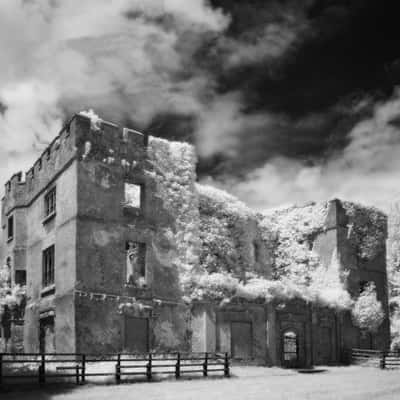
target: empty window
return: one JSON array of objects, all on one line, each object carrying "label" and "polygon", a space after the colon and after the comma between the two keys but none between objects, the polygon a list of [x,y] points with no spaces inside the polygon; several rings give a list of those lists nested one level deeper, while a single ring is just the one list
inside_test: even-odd
[{"label": "empty window", "polygon": [[45,203],[45,217],[49,216],[55,213],[56,209],[56,189],[55,187],[52,189],[46,194],[44,199]]},{"label": "empty window", "polygon": [[127,272],[126,279],[127,283],[135,285],[145,284],[145,280],[146,270],[145,266],[146,244],[130,241],[129,241],[126,243],[127,261]]},{"label": "empty window", "polygon": [[8,217],[8,231],[7,229],[8,235],[8,239],[12,239],[14,235],[14,218],[15,217],[12,216]]},{"label": "empty window", "polygon": [[360,281],[359,286],[359,292],[362,293],[366,290],[365,289],[369,283],[368,281]]},{"label": "empty window", "polygon": [[131,183],[125,183],[124,190],[125,191],[124,206],[129,207],[137,208],[141,209],[142,197],[142,189],[141,185],[139,185]]},{"label": "empty window", "polygon": [[55,258],[55,250],[54,245],[53,245],[43,251],[43,260],[42,279],[43,287],[46,287],[50,285],[54,284]]},{"label": "empty window", "polygon": [[26,271],[24,270],[16,270],[15,273],[15,284],[21,285],[22,286],[26,285]]},{"label": "empty window", "polygon": [[251,248],[251,255],[253,262],[258,262],[259,260],[259,246],[257,242],[253,242]]}]

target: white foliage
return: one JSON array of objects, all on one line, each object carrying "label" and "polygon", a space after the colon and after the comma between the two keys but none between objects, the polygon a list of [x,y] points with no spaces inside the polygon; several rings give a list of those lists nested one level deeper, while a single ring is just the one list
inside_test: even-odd
[{"label": "white foliage", "polygon": [[162,200],[164,208],[168,211],[175,221],[174,241],[178,255],[176,262],[180,272],[180,277],[183,284],[187,281],[189,275],[198,264],[198,260],[200,248],[199,235],[199,207],[195,187],[196,174],[195,170],[196,166],[196,155],[193,147],[187,143],[173,142],[158,138],[149,137],[148,156],[153,170],[147,175],[154,178],[156,182],[156,196]]},{"label": "white foliage", "polygon": [[346,212],[351,228],[349,232],[348,238],[352,243],[357,252],[358,256],[363,259],[372,259],[384,251],[387,232],[387,219],[386,215],[374,207],[368,207],[362,206],[356,203],[346,202],[341,202]]},{"label": "white foliage", "polygon": [[245,203],[242,202],[234,196],[220,189],[207,185],[196,184],[196,189],[200,196],[200,200],[204,208],[208,209],[210,213],[238,216],[236,217],[240,218],[256,217],[256,212],[248,207]]},{"label": "white foliage", "polygon": [[310,291],[315,301],[320,304],[334,308],[343,309],[348,309],[352,307],[353,302],[347,290],[345,289],[344,282],[348,274],[341,271],[341,268],[336,249],[332,255],[332,259],[330,265],[326,267],[321,263],[315,270],[311,272],[311,278]]},{"label": "white foliage", "polygon": [[94,131],[99,131],[101,128],[101,123],[104,121],[91,109],[90,109],[87,111],[83,110],[78,113],[90,119],[91,125],[91,129]]},{"label": "white foliage", "polygon": [[4,265],[6,266],[0,267],[0,319],[4,311],[5,306],[6,306],[12,309],[22,304],[26,296],[26,286],[15,285],[12,289],[10,286],[10,274],[8,266]]},{"label": "white foliage", "polygon": [[376,291],[375,284],[371,281],[364,289],[355,303],[352,311],[353,321],[359,328],[367,330],[371,332],[376,332],[382,323],[384,319],[385,315],[380,301],[378,301]]},{"label": "white foliage", "polygon": [[323,232],[328,210],[327,203],[316,204],[312,203],[302,207],[296,207],[296,206],[263,212],[263,218],[260,223],[260,227],[265,230],[269,237],[271,229],[276,232],[277,238],[277,243],[275,253],[275,277],[278,278],[285,276],[301,285],[309,285],[311,272],[319,266],[319,257],[311,250],[313,237],[316,233]]}]

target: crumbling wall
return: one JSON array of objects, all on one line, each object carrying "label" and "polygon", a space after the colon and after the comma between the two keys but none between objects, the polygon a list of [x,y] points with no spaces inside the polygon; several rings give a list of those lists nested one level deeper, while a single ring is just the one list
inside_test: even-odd
[{"label": "crumbling wall", "polygon": [[[189,145],[145,136],[135,131],[130,131],[100,120],[93,127],[93,121],[81,115],[79,121],[81,131],[79,144],[78,187],[78,200],[79,218],[77,232],[77,245],[78,261],[76,290],[85,294],[85,310],[92,310],[92,316],[89,321],[80,321],[81,312],[77,317],[77,332],[90,330],[93,335],[103,326],[105,331],[102,335],[105,348],[119,348],[123,347],[125,326],[123,320],[134,309],[141,304],[152,309],[149,319],[149,349],[167,350],[186,349],[189,342],[187,307],[182,303],[182,288],[185,277],[198,266],[198,212],[197,197],[194,190],[195,170],[195,156],[193,148]],[[130,241],[145,244],[145,280],[141,285],[127,282],[127,255],[126,244]],[[97,302],[87,302],[87,297],[105,294],[115,296],[122,307],[107,305],[99,314],[96,309]],[[141,185],[141,198],[135,200],[139,208],[127,203],[125,197],[125,183]],[[79,346],[91,346],[88,342]],[[96,349],[100,349],[100,343],[96,343]],[[80,302],[76,307],[83,308]]]}]

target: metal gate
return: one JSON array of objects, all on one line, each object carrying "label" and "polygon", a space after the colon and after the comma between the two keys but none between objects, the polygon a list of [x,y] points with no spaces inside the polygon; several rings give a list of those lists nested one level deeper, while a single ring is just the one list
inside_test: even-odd
[{"label": "metal gate", "polygon": [[292,330],[283,332],[283,363],[285,367],[290,368],[294,368],[298,367],[299,359],[299,354],[298,335]]}]

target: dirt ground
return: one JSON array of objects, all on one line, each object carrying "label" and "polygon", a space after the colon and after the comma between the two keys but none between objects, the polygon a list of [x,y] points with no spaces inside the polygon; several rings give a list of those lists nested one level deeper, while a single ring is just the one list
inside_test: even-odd
[{"label": "dirt ground", "polygon": [[170,380],[151,383],[139,383],[115,385],[93,385],[61,387],[48,387],[44,390],[34,389],[30,391],[19,391],[15,389],[11,392],[0,392],[1,400],[18,400],[22,399],[33,400],[119,400],[141,399],[152,400],[158,399],[173,400],[189,400],[193,399],[210,400],[218,399],[241,400],[274,400],[337,399],[366,400],[371,399],[400,400],[400,370],[384,370],[368,367],[320,367],[324,370],[319,373],[299,373],[298,371],[259,367],[233,367],[232,371],[234,376],[230,378],[184,380],[180,381]]}]

